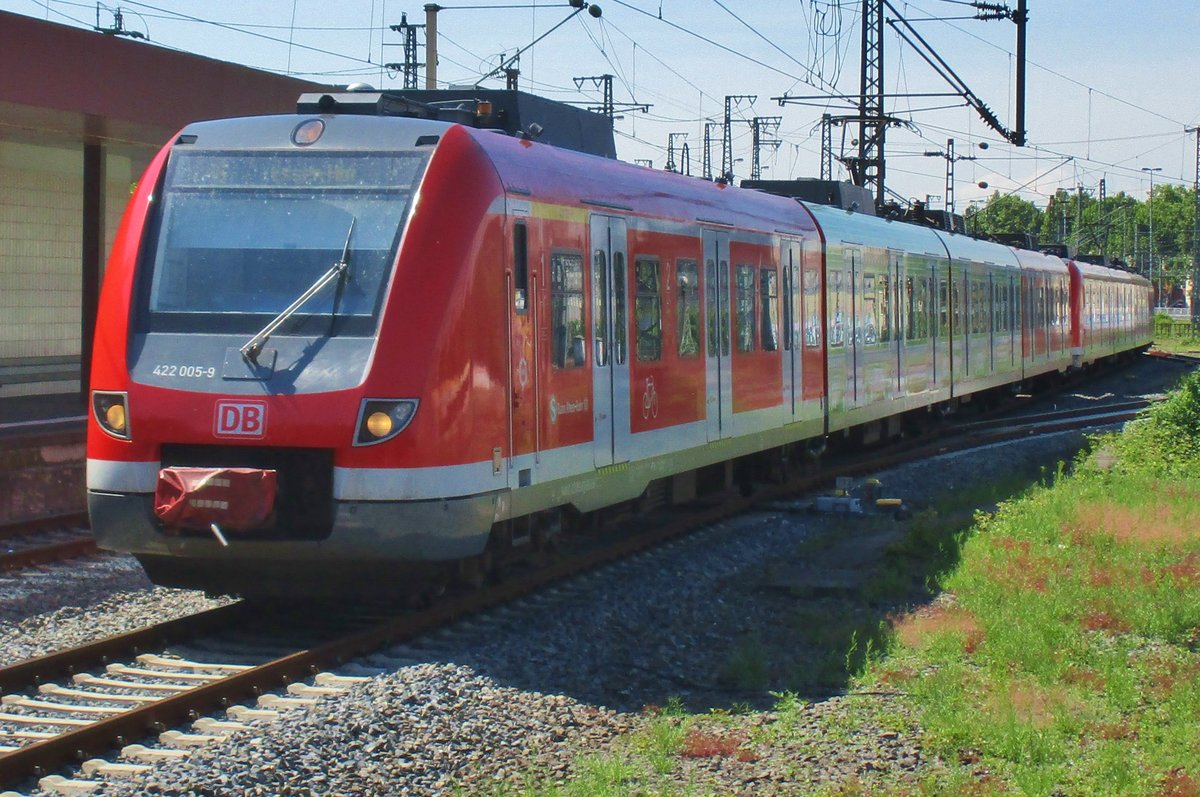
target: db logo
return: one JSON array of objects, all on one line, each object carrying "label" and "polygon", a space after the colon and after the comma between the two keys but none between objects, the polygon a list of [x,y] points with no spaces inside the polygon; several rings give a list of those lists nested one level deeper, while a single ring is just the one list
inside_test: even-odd
[{"label": "db logo", "polygon": [[219,437],[264,438],[266,423],[266,403],[261,401],[237,401],[223,400],[216,403],[214,426],[214,434]]}]

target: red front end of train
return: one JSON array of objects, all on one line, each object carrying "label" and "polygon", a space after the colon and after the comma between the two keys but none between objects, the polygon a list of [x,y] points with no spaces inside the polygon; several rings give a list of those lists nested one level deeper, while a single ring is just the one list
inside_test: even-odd
[{"label": "red front end of train", "polygon": [[[332,579],[336,573],[369,575],[371,563],[456,558],[478,553],[499,513],[507,474],[493,463],[493,451],[504,451],[508,371],[504,335],[473,332],[506,329],[503,305],[492,300],[504,290],[504,269],[473,268],[476,262],[502,262],[503,189],[468,130],[425,120],[407,120],[265,117],[189,126],[150,165],[128,207],[106,276],[95,346],[88,452],[89,507],[100,544],[137,554],[157,581],[224,588],[283,581]],[[163,517],[164,475],[192,470],[212,476],[173,501],[188,508],[182,524]],[[263,518],[238,494],[239,471],[275,473],[270,511]]]}]

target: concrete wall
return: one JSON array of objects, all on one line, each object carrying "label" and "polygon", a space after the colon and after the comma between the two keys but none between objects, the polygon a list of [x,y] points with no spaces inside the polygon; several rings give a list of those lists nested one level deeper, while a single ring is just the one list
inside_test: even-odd
[{"label": "concrete wall", "polygon": [[[0,140],[0,357],[0,363],[21,368],[23,363],[50,371],[73,369],[81,351],[81,281],[83,190],[83,144],[37,144]],[[108,252],[130,194],[130,186],[154,152],[147,148],[141,155],[105,151],[104,250]],[[0,385],[0,398],[79,391],[78,378],[54,381],[13,381]]]}]

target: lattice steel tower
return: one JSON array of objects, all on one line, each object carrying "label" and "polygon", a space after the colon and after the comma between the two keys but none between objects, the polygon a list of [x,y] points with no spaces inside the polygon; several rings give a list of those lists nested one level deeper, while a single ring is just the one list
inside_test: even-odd
[{"label": "lattice steel tower", "polygon": [[884,201],[885,172],[885,133],[890,120],[884,113],[884,0],[862,0],[861,65],[859,105],[858,156],[845,159],[854,184],[871,188],[877,205]]}]

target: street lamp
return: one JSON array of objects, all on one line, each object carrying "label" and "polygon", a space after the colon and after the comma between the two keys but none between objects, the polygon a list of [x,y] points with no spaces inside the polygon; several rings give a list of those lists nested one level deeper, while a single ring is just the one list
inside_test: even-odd
[{"label": "street lamp", "polygon": [[1150,182],[1148,205],[1149,227],[1149,278],[1154,288],[1154,299],[1157,307],[1161,305],[1160,289],[1154,284],[1154,238],[1153,215],[1153,181],[1154,173],[1162,171],[1162,167],[1142,167],[1141,170],[1148,173]]},{"label": "street lamp", "polygon": [[[927,157],[940,157],[946,159],[945,208],[946,216],[945,223],[947,229],[953,229],[953,216],[955,212],[954,173],[954,165],[957,161],[976,160],[978,156],[970,155],[955,155],[955,139],[949,138],[945,151],[926,151],[922,154]],[[982,150],[988,149],[988,143],[980,142],[977,146]]]}]

